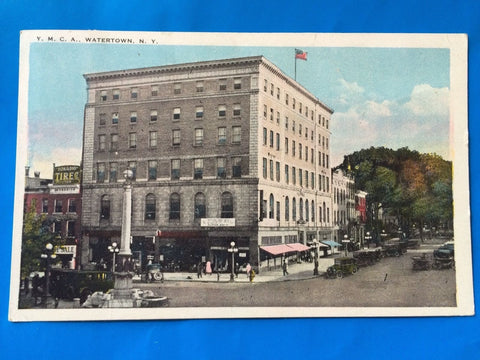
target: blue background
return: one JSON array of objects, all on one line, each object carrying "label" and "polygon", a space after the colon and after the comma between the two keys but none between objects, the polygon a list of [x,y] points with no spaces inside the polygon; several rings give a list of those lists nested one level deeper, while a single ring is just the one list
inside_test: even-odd
[{"label": "blue background", "polygon": [[[50,1],[36,2],[2,0],[0,4],[2,23],[0,28],[1,72],[0,103],[3,115],[0,125],[1,158],[4,185],[0,187],[0,196],[3,200],[0,219],[2,227],[0,249],[2,270],[0,274],[0,350],[3,358],[56,359],[142,358],[235,359],[309,358],[331,359],[346,358],[434,359],[477,358],[480,351],[479,316],[446,318],[299,319],[241,320],[206,320],[64,323],[9,323],[7,319],[14,187],[18,82],[19,32],[24,29],[85,29],[139,31],[281,32],[354,32],[467,33],[469,37],[469,97],[470,165],[474,278],[478,275],[478,233],[479,185],[475,175],[478,171],[478,137],[479,95],[478,78],[480,19],[480,1],[418,1],[408,0],[393,2],[383,0],[365,1],[278,1],[274,2],[248,1],[134,1]],[[480,284],[475,280],[475,290]]]}]

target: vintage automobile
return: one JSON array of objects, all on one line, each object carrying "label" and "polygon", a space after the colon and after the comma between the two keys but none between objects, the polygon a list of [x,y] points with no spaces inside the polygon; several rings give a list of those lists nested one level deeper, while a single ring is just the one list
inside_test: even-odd
[{"label": "vintage automobile", "polygon": [[439,258],[449,258],[454,257],[454,245],[452,242],[448,242],[446,243],[438,248],[439,249],[434,250],[434,257]]},{"label": "vintage automobile", "polygon": [[67,299],[71,300],[75,298],[80,298],[80,303],[84,302],[88,296],[98,291],[105,292],[114,287],[114,283],[111,271],[84,271],[67,269],[53,268],[50,273],[50,290],[51,294],[60,299]]},{"label": "vintage automobile", "polygon": [[334,259],[334,264],[327,268],[326,273],[326,278],[341,278],[345,275],[357,273],[358,269],[357,262],[356,258],[344,257]]},{"label": "vintage automobile", "polygon": [[445,258],[439,257],[434,257],[432,268],[437,270],[444,269],[455,269],[455,261],[453,256],[448,258],[446,256]]},{"label": "vintage automobile", "polygon": [[148,282],[159,281],[163,281],[164,278],[161,264],[148,264],[147,263],[145,272],[141,277],[143,281]]},{"label": "vintage automobile", "polygon": [[385,257],[386,256],[393,257],[391,256],[397,257],[403,254],[404,252],[400,244],[392,243],[387,243],[382,246],[382,251]]},{"label": "vintage automobile", "polygon": [[353,253],[353,257],[356,259],[358,268],[359,267],[372,265],[381,259],[381,250],[379,249],[363,249],[356,251]]},{"label": "vintage automobile", "polygon": [[420,256],[416,256],[412,257],[413,263],[413,270],[430,270],[432,263],[430,258],[426,256],[426,254],[425,253]]}]

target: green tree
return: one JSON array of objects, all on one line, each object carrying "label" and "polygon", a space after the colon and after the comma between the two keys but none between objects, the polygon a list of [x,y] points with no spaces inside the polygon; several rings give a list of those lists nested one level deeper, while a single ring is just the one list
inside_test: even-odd
[{"label": "green tree", "polygon": [[33,271],[38,271],[43,269],[43,265],[41,259],[41,255],[44,250],[47,243],[50,243],[55,246],[62,243],[61,239],[55,237],[55,234],[52,233],[49,228],[49,222],[45,214],[36,215],[34,207],[30,207],[24,216],[23,232],[22,237],[21,264],[21,277],[27,276]]}]

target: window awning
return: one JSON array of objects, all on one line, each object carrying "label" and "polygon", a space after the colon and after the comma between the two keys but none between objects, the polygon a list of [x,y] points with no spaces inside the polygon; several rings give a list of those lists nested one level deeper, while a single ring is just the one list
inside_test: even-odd
[{"label": "window awning", "polygon": [[265,251],[275,256],[293,251],[291,248],[284,244],[278,244],[280,245],[261,246],[260,248]]},{"label": "window awning", "polygon": [[304,245],[300,243],[290,243],[286,245],[291,248],[292,248],[293,251],[305,251],[310,250],[310,247]]},{"label": "window awning", "polygon": [[342,245],[334,241],[333,241],[326,240],[321,242],[331,247],[337,247],[342,246]]}]

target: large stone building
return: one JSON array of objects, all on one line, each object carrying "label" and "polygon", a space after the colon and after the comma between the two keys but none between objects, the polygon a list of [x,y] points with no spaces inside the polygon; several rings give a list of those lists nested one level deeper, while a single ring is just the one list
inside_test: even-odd
[{"label": "large stone building", "polygon": [[258,265],[262,259],[287,252],[278,248],[287,244],[307,244],[315,238],[331,237],[332,229],[330,176],[330,131],[332,110],[263,56],[250,57],[89,74],[85,75],[88,88],[88,99],[85,109],[83,151],[83,201],[84,261],[97,262],[108,255],[107,247],[114,241],[119,241],[121,225],[123,172],[129,167],[134,172],[131,243],[133,254],[144,263],[147,255],[153,255],[166,266],[189,268],[200,261],[211,260],[215,268],[224,269],[228,267],[231,256],[228,250],[232,241],[238,249],[237,262]]}]

